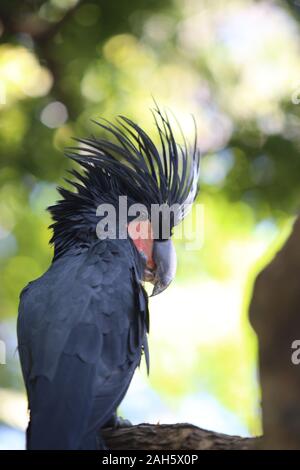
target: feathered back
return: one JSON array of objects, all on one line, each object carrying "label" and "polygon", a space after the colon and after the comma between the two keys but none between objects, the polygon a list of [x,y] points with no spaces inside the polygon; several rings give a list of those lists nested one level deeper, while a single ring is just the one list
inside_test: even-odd
[{"label": "feathered back", "polygon": [[179,125],[183,141],[182,145],[176,143],[173,131],[168,116],[157,107],[152,111],[161,146],[160,152],[151,139],[141,127],[126,117],[119,116],[116,125],[104,119],[99,122],[93,121],[109,134],[112,139],[97,138],[75,139],[81,146],[68,148],[66,156],[78,162],[84,169],[82,174],[73,169],[70,173],[75,177],[75,181],[66,180],[76,188],[76,193],[63,188],[57,188],[63,198],[54,205],[48,208],[52,215],[54,222],[51,227],[55,231],[51,241],[55,244],[56,251],[61,243],[65,247],[72,243],[72,239],[77,231],[85,228],[94,229],[97,222],[96,209],[101,203],[109,203],[117,205],[119,196],[127,196],[129,204],[137,203],[142,204],[146,207],[149,215],[153,204],[159,205],[166,204],[170,206],[177,205],[179,209],[170,224],[170,230],[184,218],[187,209],[193,203],[198,191],[200,153],[197,147],[197,138],[196,129],[194,143],[189,147]]}]

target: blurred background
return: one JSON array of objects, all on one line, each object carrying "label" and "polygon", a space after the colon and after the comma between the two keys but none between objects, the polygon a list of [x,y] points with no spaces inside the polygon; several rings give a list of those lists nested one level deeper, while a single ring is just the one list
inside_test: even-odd
[{"label": "blurred background", "polygon": [[188,137],[193,136],[193,124],[189,114],[195,115],[202,155],[201,192],[198,199],[204,206],[204,242],[201,251],[186,250],[185,241],[177,240],[179,264],[177,279],[167,291],[151,301],[151,375],[148,379],[143,368],[137,373],[120,412],[134,422],[189,422],[205,428],[232,434],[255,435],[261,432],[256,340],[247,319],[247,308],[255,275],[270,260],[287,236],[299,205],[300,189],[299,127],[300,121],[300,38],[299,33],[300,1],[242,0],[132,0],[128,1],[76,0],[2,0],[0,6],[0,336],[3,352],[0,367],[0,449],[24,448],[24,433],[27,417],[25,396],[18,360],[15,328],[19,293],[26,283],[42,274],[51,262],[52,247],[48,246],[50,217],[44,209],[57,200],[56,185],[62,183],[65,172],[72,164],[63,157],[63,148],[71,143],[71,136],[83,136],[100,132],[90,120],[102,116],[112,119],[119,114],[126,114],[148,130],[154,138],[152,117],[148,110],[153,105],[152,96],[164,107],[174,112]]}]

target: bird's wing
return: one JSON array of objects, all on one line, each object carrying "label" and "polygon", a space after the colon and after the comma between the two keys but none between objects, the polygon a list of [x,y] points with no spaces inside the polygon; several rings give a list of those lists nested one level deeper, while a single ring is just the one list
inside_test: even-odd
[{"label": "bird's wing", "polygon": [[[29,397],[29,404],[32,414],[37,399],[34,392],[38,378],[44,392],[38,392],[41,397],[47,388],[50,396],[53,392],[53,404],[60,401],[60,393],[64,393],[69,399],[73,411],[80,415],[79,402],[75,390],[82,387],[82,382],[89,383],[88,392],[91,396],[101,396],[102,389],[108,391],[115,388],[117,384],[125,383],[128,375],[139,364],[142,348],[147,352],[146,333],[148,320],[147,299],[138,279],[139,275],[129,240],[102,241],[98,240],[90,247],[59,258],[43,276],[29,285],[21,294],[18,322],[18,336],[19,350],[23,373]],[[66,415],[61,417],[61,421],[66,420]],[[120,389],[118,396],[122,394]],[[114,403],[115,407],[120,403]]]}]

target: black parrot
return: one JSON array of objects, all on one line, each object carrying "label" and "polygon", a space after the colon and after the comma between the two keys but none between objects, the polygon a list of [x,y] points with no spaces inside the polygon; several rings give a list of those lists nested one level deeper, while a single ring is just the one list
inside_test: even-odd
[{"label": "black parrot", "polygon": [[[53,219],[54,258],[50,267],[41,277],[29,283],[21,292],[17,329],[19,354],[29,403],[30,417],[27,433],[27,449],[106,449],[98,430],[117,421],[116,410],[125,395],[143,353],[149,369],[147,338],[149,330],[148,297],[143,285],[146,279],[154,284],[153,294],[159,293],[168,286],[175,274],[176,266],[176,255],[171,241],[172,229],[183,217],[196,196],[199,170],[199,156],[196,139],[192,146],[188,146],[184,138],[182,146],[176,143],[168,117],[155,107],[153,114],[161,146],[160,154],[151,139],[138,125],[125,117],[119,117],[116,125],[103,120],[98,123],[112,139],[78,139],[79,147],[69,149],[67,155],[81,165],[83,171],[72,170],[74,192],[63,188],[59,188],[62,199],[49,208]],[[109,236],[98,235],[97,226],[101,220],[96,209],[102,204],[109,204],[118,210],[119,196],[126,196],[128,205],[142,204],[148,214],[128,215],[122,222],[119,212],[116,218],[117,228],[129,233],[132,228],[141,233],[141,226],[146,227],[147,236]],[[174,206],[178,209],[166,215],[161,210],[155,228],[151,209],[152,205]],[[163,228],[165,221],[168,229]]]}]

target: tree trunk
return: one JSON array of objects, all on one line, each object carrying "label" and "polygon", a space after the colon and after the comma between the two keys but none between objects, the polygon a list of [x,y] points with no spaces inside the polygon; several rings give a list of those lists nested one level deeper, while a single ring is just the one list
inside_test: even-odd
[{"label": "tree trunk", "polygon": [[300,339],[300,219],[298,218],[295,223],[291,234],[285,244],[272,261],[258,276],[255,283],[250,309],[250,320],[257,334],[259,345],[259,358],[260,378],[262,393],[262,412],[264,436],[259,447],[266,449],[300,449],[300,365],[294,364],[292,358],[294,341]]}]

